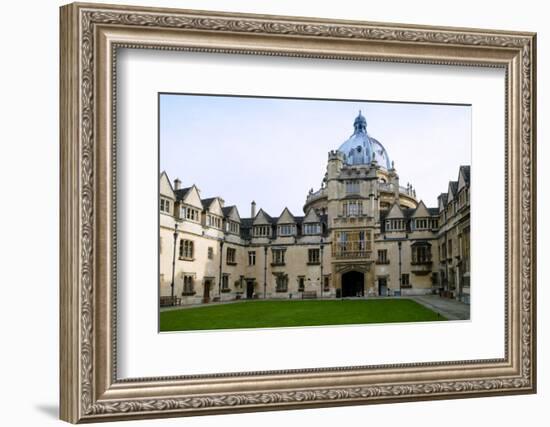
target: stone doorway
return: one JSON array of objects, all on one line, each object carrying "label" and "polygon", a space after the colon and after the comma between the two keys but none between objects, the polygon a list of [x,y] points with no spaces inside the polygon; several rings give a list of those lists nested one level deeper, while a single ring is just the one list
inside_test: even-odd
[{"label": "stone doorway", "polygon": [[210,296],[211,280],[207,279],[204,283],[203,297],[202,302],[205,303],[209,303],[210,301]]},{"label": "stone doorway", "polygon": [[379,277],[378,280],[378,295],[381,296],[387,296],[388,294],[387,279],[384,277]]},{"label": "stone doorway", "polygon": [[254,280],[246,280],[246,298],[248,299],[252,299],[254,295]]},{"label": "stone doorway", "polygon": [[357,271],[349,271],[345,273],[341,276],[342,284],[342,297],[357,297],[364,296],[364,273]]}]

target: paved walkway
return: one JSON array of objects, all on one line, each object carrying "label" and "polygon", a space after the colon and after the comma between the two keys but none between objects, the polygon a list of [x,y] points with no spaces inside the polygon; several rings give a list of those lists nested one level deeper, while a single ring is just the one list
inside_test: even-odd
[{"label": "paved walkway", "polygon": [[470,305],[461,302],[453,299],[443,298],[436,295],[426,295],[424,296],[418,296],[404,297],[412,299],[430,309],[439,313],[450,320],[470,320]]},{"label": "paved walkway", "polygon": [[[241,303],[247,301],[251,301],[246,299],[242,299],[238,300],[216,301],[210,301],[209,303],[187,304],[183,305],[175,306],[160,307],[160,312],[185,309],[193,308],[208,307],[218,305],[224,305],[237,303]],[[260,301],[257,299],[253,301]]]}]

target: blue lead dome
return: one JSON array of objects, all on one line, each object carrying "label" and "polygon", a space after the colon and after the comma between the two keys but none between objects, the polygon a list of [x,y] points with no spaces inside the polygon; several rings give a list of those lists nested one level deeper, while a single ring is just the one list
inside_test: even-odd
[{"label": "blue lead dome", "polygon": [[354,132],[347,141],[342,144],[338,150],[345,155],[345,162],[349,165],[368,165],[374,160],[381,166],[390,170],[390,159],[383,145],[377,140],[369,136],[367,132],[367,123],[366,119],[362,114],[360,110],[358,115],[354,121]]}]

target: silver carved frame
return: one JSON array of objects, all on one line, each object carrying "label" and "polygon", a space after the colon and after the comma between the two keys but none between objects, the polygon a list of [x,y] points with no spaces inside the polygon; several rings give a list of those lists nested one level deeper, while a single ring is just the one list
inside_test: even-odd
[{"label": "silver carved frame", "polygon": [[[304,18],[223,13],[91,4],[73,4],[61,7],[60,133],[61,145],[60,262],[60,418],[71,423],[300,408],[528,393],[536,392],[535,280],[536,276],[535,87],[536,34],[530,33],[417,26]],[[116,263],[115,154],[116,52],[119,47],[306,57],[349,60],[502,67],[506,72],[506,149],[505,182],[506,189],[505,354],[504,359],[373,366],[362,366],[156,378],[116,379]]]}]

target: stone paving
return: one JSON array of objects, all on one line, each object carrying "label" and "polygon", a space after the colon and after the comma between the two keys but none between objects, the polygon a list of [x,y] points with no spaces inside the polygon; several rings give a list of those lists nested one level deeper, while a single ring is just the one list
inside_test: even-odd
[{"label": "stone paving", "polygon": [[436,295],[426,295],[424,296],[415,296],[407,297],[423,305],[428,308],[441,314],[449,320],[470,320],[470,305],[461,302],[453,299],[443,298]]},{"label": "stone paving", "polygon": [[[244,299],[239,300],[217,301],[210,301],[209,303],[189,304],[176,306],[160,307],[160,312],[184,309],[206,307],[218,305],[224,305],[236,303],[241,303],[250,300]],[[258,299],[253,301],[259,301]]]}]

